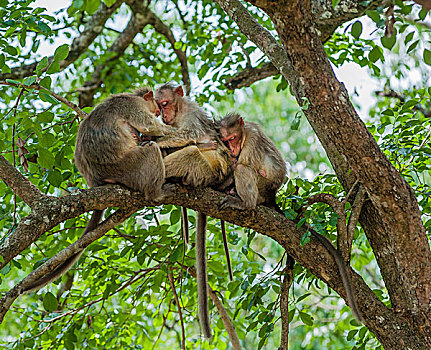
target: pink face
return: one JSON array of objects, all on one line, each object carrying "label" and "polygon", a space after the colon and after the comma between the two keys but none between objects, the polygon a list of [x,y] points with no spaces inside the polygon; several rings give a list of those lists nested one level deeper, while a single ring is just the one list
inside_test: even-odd
[{"label": "pink face", "polygon": [[241,150],[241,143],[242,141],[240,135],[237,133],[223,133],[223,130],[221,133],[222,138],[221,138],[228,148],[230,152],[233,157],[237,157],[240,154]]},{"label": "pink face", "polygon": [[148,106],[149,109],[151,113],[155,114],[156,117],[160,116],[161,112],[153,96],[153,91],[150,91],[143,96],[144,100],[147,102]]},{"label": "pink face", "polygon": [[173,125],[176,120],[176,114],[177,100],[184,96],[183,90],[181,86],[179,86],[172,91],[166,90],[167,91],[162,90],[161,93],[156,95],[156,101],[162,110],[163,113],[162,118],[163,122],[168,125]]}]

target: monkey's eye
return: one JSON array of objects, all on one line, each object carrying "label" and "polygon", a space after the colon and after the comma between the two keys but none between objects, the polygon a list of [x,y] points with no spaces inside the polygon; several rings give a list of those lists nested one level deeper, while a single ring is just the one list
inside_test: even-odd
[{"label": "monkey's eye", "polygon": [[168,105],[168,101],[163,101],[160,103],[162,107],[166,107]]},{"label": "monkey's eye", "polygon": [[233,136],[227,140],[230,142],[233,141],[235,138],[235,136]]}]

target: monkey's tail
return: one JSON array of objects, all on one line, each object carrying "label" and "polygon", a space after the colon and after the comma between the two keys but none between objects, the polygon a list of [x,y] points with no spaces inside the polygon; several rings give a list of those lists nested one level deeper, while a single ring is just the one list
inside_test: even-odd
[{"label": "monkey's tail", "polygon": [[208,297],[208,290],[206,252],[206,237],[207,215],[198,212],[197,219],[196,246],[196,264],[197,278],[198,298],[199,318],[203,333],[206,338],[211,338],[211,333],[209,316]]},{"label": "monkey's tail", "polygon": [[346,268],[345,263],[343,259],[339,253],[329,240],[324,236],[318,233],[313,230],[309,230],[325,247],[334,258],[340,273],[343,284],[346,292],[347,300],[351,309],[351,311],[356,320],[363,323],[363,319],[360,313],[356,298],[354,294],[353,289],[351,277]]},{"label": "monkey's tail", "polygon": [[230,281],[233,281],[233,275],[230,256],[228,245],[226,231],[225,222],[224,220],[220,220],[220,222],[222,234],[223,241],[225,254],[226,257],[228,270]]},{"label": "monkey's tail", "polygon": [[[29,293],[37,290],[56,280],[68,271],[80,257],[83,254],[84,250],[81,250],[73,255],[67,259],[62,263],[51,271],[42,277],[28,285],[23,288],[22,292]],[[94,210],[91,218],[87,226],[82,235],[83,236],[89,232],[96,228],[102,217],[104,210]]]},{"label": "monkey's tail", "polygon": [[183,238],[186,244],[190,243],[189,242],[189,230],[188,219],[187,208],[183,207],[181,207],[181,227]]}]

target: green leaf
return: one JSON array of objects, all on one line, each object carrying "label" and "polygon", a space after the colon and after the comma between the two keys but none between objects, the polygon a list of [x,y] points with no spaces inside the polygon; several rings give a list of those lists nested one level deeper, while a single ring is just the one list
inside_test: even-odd
[{"label": "green leaf", "polygon": [[46,89],[50,89],[52,80],[50,76],[48,76],[44,77],[44,78],[40,80],[39,85],[46,88]]},{"label": "green leaf", "polygon": [[46,293],[43,299],[43,305],[46,311],[51,312],[57,310],[58,306],[58,302],[55,296],[50,292],[49,292],[47,293]]},{"label": "green leaf", "polygon": [[0,54],[0,69],[4,66],[5,62],[5,56],[4,54]]},{"label": "green leaf", "polygon": [[45,112],[39,113],[37,116],[37,121],[41,123],[51,123],[54,118],[54,114],[51,112],[47,111]]},{"label": "green leaf", "polygon": [[176,43],[175,41],[174,48],[175,49],[177,50],[180,49],[183,43],[178,41]]},{"label": "green leaf", "polygon": [[29,86],[36,82],[36,77],[34,76],[30,76],[32,77],[29,77],[25,80],[23,84],[26,86]]},{"label": "green leaf", "polygon": [[87,0],[86,6],[85,9],[88,13],[88,14],[93,15],[97,10],[100,6],[101,2],[101,0]]},{"label": "green leaf", "polygon": [[66,44],[59,46],[55,51],[53,59],[54,59],[54,61],[58,62],[62,60],[66,59],[69,53],[69,46]]},{"label": "green leaf", "polygon": [[6,8],[8,4],[8,0],[0,0],[0,7],[5,8]]},{"label": "green leaf", "polygon": [[291,129],[294,130],[298,130],[301,120],[302,115],[303,113],[302,111],[298,111],[295,115],[295,117],[291,125]]},{"label": "green leaf", "polygon": [[172,211],[170,215],[170,224],[173,225],[180,221],[181,215],[181,211],[179,207],[178,207]]},{"label": "green leaf", "polygon": [[108,7],[112,6],[116,1],[117,0],[103,0],[103,1],[106,5]]},{"label": "green leaf", "polygon": [[41,61],[38,64],[36,68],[36,74],[39,75],[40,75],[41,71],[45,68],[46,68],[48,64],[48,60],[46,56],[44,57],[43,57]]},{"label": "green leaf", "polygon": [[52,74],[60,71],[60,65],[57,63],[59,62],[53,61],[48,68],[46,72],[48,73],[46,74]]},{"label": "green leaf", "polygon": [[314,322],[312,316],[311,316],[304,312],[300,311],[299,312],[299,316],[302,322],[307,325],[310,326],[312,326]]},{"label": "green leaf", "polygon": [[360,21],[356,21],[352,26],[351,34],[358,40],[361,34],[363,29],[362,24]]},{"label": "green leaf", "polygon": [[335,9],[335,8],[338,4],[340,1],[341,0],[332,0],[332,8]]},{"label": "green leaf", "polygon": [[5,47],[4,51],[13,56],[16,56],[18,53],[17,49],[14,47],[9,45]]},{"label": "green leaf", "polygon": [[380,57],[381,59],[381,52],[378,46],[375,46],[370,52],[368,56],[369,60],[373,62],[376,62]]},{"label": "green leaf", "polygon": [[388,37],[385,36],[381,37],[381,42],[383,46],[384,47],[389,50],[391,50],[395,44],[396,42],[396,35],[395,32],[392,36]]},{"label": "green leaf", "polygon": [[51,29],[48,25],[41,21],[40,20],[37,24],[38,28],[43,32],[47,34],[48,33],[52,30]]},{"label": "green leaf", "polygon": [[307,233],[306,231],[301,238],[300,242],[301,244],[301,246],[303,246],[309,242],[310,242],[310,238],[311,234],[307,229]]},{"label": "green leaf", "polygon": [[37,160],[38,164],[42,167],[46,169],[50,169],[53,167],[55,159],[51,152],[46,149],[42,148],[39,148],[39,153],[38,151],[39,156]]},{"label": "green leaf", "polygon": [[58,188],[61,184],[63,179],[61,173],[56,169],[54,169],[49,171],[47,181],[53,186]]},{"label": "green leaf", "polygon": [[427,65],[431,65],[431,51],[427,49],[424,49],[424,51],[423,55],[424,61]]},{"label": "green leaf", "polygon": [[48,102],[52,104],[55,104],[60,103],[55,98],[48,94],[43,92],[40,92],[39,95],[42,101]]}]

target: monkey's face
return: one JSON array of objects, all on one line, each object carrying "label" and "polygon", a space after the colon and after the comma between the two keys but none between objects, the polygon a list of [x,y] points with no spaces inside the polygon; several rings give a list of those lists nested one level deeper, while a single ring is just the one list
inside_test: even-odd
[{"label": "monkey's face", "polygon": [[220,128],[220,131],[221,139],[229,149],[231,156],[236,157],[238,157],[241,151],[242,138],[242,134],[236,132],[232,132],[231,130],[223,128]]},{"label": "monkey's face", "polygon": [[172,125],[175,123],[176,117],[176,102],[173,96],[168,96],[172,94],[166,93],[157,93],[156,96],[156,101],[158,105],[159,105],[162,112],[162,119],[164,123],[168,125]]},{"label": "monkey's face", "polygon": [[161,115],[161,112],[158,105],[153,97],[153,92],[151,91],[149,92],[143,96],[144,100],[145,100],[146,106],[151,114],[153,114],[157,117]]}]

